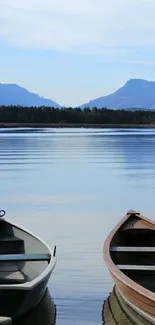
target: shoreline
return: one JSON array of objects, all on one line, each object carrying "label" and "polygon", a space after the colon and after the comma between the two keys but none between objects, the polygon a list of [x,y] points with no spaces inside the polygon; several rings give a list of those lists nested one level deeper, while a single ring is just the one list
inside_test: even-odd
[{"label": "shoreline", "polygon": [[155,128],[155,124],[89,124],[67,123],[0,123],[0,128],[23,128],[21,127],[28,128]]}]

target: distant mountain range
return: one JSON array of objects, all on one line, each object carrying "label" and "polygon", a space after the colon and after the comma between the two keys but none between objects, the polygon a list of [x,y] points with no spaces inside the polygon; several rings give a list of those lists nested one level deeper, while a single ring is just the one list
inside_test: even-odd
[{"label": "distant mountain range", "polygon": [[41,106],[60,107],[60,105],[53,101],[40,96],[34,93],[29,92],[29,91],[22,87],[16,84],[8,84],[0,83],[0,105],[6,105],[4,106],[12,105],[29,106],[27,107],[33,106],[37,106],[37,107]]},{"label": "distant mountain range", "polygon": [[[144,109],[155,110],[155,81],[149,81],[141,79],[131,79],[122,87],[110,95],[91,100],[87,103],[78,107],[84,108],[87,107],[91,108],[95,107],[100,108],[104,107],[112,109],[128,109],[132,110],[137,109]],[[12,105],[29,106],[27,107],[34,106],[38,106],[36,107],[43,106],[56,107],[60,108],[61,106],[57,103],[50,99],[47,99],[29,91],[22,87],[16,84],[8,84],[0,83],[0,105],[6,105],[4,106]]]},{"label": "distant mountain range", "polygon": [[92,100],[85,104],[78,107],[84,108],[87,107],[91,108],[95,107],[100,108],[104,107],[114,109],[149,109],[154,110],[155,108],[155,81],[149,81],[141,79],[131,79],[122,87],[115,92],[107,96],[102,97]]}]

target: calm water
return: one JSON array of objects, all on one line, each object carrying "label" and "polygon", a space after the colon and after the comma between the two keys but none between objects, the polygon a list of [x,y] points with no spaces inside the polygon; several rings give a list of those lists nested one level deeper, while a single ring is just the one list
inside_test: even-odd
[{"label": "calm water", "polygon": [[103,301],[112,289],[113,284],[102,257],[102,248],[105,239],[111,229],[130,208],[136,209],[146,216],[155,220],[155,130],[96,129],[82,129],[36,129],[0,130],[0,185],[1,208],[6,210],[9,219],[22,225],[39,235],[51,245],[57,244],[57,264],[49,284],[50,293],[56,305],[57,312],[56,325],[85,324],[102,324],[102,307]]}]

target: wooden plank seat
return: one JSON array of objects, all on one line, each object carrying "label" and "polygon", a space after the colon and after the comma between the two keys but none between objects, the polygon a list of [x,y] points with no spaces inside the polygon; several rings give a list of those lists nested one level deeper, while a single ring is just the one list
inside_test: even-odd
[{"label": "wooden plank seat", "polygon": [[51,255],[49,254],[0,254],[0,262],[18,261],[49,261],[51,259]]},{"label": "wooden plank seat", "polygon": [[118,264],[117,267],[121,270],[126,270],[141,271],[155,271],[155,265],[122,265]]},{"label": "wooden plank seat", "polygon": [[136,247],[128,246],[130,247],[126,246],[111,246],[110,251],[113,252],[149,252],[147,253],[151,252],[155,252],[155,247]]}]

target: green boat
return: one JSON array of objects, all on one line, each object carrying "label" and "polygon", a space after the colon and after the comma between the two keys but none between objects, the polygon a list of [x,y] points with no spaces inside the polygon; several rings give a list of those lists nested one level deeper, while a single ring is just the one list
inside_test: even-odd
[{"label": "green boat", "polygon": [[5,210],[0,210],[0,287],[0,315],[10,317],[14,319],[24,314],[37,305],[45,293],[50,276],[56,264],[56,246],[54,246],[53,250],[42,240],[30,232],[8,221],[4,218],[5,214]]}]

